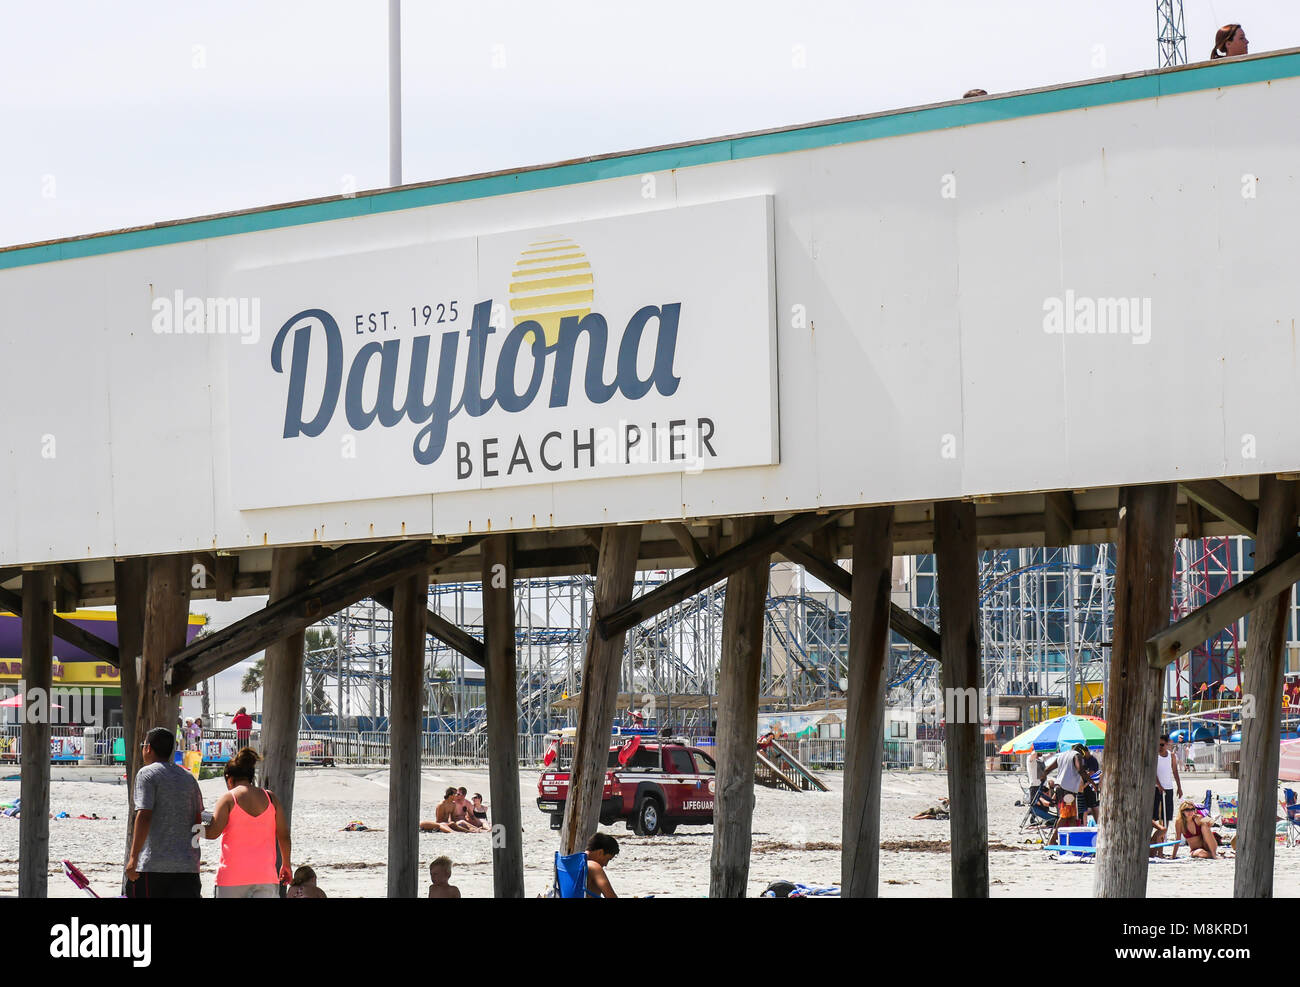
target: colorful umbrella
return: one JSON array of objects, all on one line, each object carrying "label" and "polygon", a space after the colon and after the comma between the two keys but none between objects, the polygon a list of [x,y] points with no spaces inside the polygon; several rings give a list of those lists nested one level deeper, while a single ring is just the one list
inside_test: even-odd
[{"label": "colorful umbrella", "polygon": [[1063,751],[1078,743],[1093,749],[1103,748],[1105,742],[1106,722],[1101,718],[1083,715],[1065,714],[1036,725],[1018,735],[1001,747],[999,754],[1027,754],[1033,751]]},{"label": "colorful umbrella", "polygon": [[1281,781],[1300,781],[1300,738],[1281,743],[1281,749],[1278,774]]},{"label": "colorful umbrella", "polygon": [[[24,707],[25,698],[21,695],[16,695],[0,702],[0,707],[11,708],[19,708]],[[62,709],[62,705],[55,703],[50,703],[48,708]]]}]

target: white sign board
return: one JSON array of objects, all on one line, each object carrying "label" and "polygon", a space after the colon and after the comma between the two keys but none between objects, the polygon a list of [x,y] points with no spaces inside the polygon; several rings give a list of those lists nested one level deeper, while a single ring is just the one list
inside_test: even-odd
[{"label": "white sign board", "polygon": [[254,328],[230,352],[232,492],[237,509],[249,509],[531,484],[775,464],[778,460],[777,403],[771,196],[757,196],[709,204],[236,270],[217,275],[214,293]]}]

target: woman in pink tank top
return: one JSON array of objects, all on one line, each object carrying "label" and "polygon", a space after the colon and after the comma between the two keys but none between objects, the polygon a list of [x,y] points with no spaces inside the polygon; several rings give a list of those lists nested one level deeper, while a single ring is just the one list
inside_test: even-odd
[{"label": "woman in pink tank top", "polygon": [[[291,880],[289,826],[273,793],[254,785],[255,767],[260,758],[253,749],[246,747],[236,753],[225,768],[225,779],[228,790],[218,801],[210,823],[204,828],[207,839],[222,838],[220,860],[216,878],[216,898],[274,898],[279,896],[279,884]],[[282,864],[277,873],[276,860],[277,842]]]}]

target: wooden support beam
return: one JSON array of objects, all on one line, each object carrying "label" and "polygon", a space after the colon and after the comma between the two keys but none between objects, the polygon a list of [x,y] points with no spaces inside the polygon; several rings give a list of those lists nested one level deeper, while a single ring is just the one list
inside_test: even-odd
[{"label": "wooden support beam", "polygon": [[137,746],[135,731],[138,706],[138,690],[137,669],[143,646],[145,601],[147,585],[147,558],[132,558],[114,562],[114,593],[116,601],[115,611],[120,661],[120,684],[124,749],[126,760],[128,809],[123,861],[124,868],[128,859],[132,836],[131,827],[135,809],[134,796],[134,759],[131,755]]},{"label": "wooden support beam", "polygon": [[[486,660],[484,643],[454,623],[440,615],[430,608],[426,614],[426,633],[483,667]],[[375,593],[373,599],[385,608],[391,611],[393,607],[394,592],[390,589]]]},{"label": "wooden support beam", "polygon": [[415,573],[426,579],[430,567],[470,547],[478,541],[467,539],[458,543],[433,545],[418,541],[398,543],[345,570],[309,584],[261,610],[195,642],[176,657],[169,668],[168,687],[174,694],[262,650],[278,639],[306,628],[321,618],[392,586],[405,576]]},{"label": "wooden support beam", "polygon": [[975,505],[968,502],[946,501],[935,504],[935,541],[940,620],[950,814],[952,883],[953,897],[988,898],[988,832],[982,726],[983,681],[980,648],[978,566]]},{"label": "wooden support beam", "polygon": [[847,666],[848,687],[845,739],[841,893],[846,897],[879,897],[880,790],[882,770],[885,704],[888,681],[889,620],[893,555],[893,506],[855,510],[853,528],[853,565],[849,645]]},{"label": "wooden support beam", "polygon": [[218,601],[230,601],[233,597],[235,582],[238,572],[238,556],[227,554],[218,554],[215,559],[215,564],[213,573],[215,597]]},{"label": "wooden support beam", "polygon": [[[725,598],[718,683],[718,715],[713,834],[710,881],[710,898],[746,897],[751,850],[756,756],[756,732],[766,596],[768,591],[770,556],[749,554],[745,566],[733,570],[728,578]],[[739,518],[732,522],[738,546],[759,542],[772,530],[768,518]]]},{"label": "wooden support beam", "polygon": [[1204,520],[1203,511],[1197,501],[1189,499],[1186,505],[1186,538],[1190,540],[1201,540],[1204,536]]},{"label": "wooden support beam", "polygon": [[[1287,629],[1293,583],[1279,593],[1262,599],[1250,615],[1248,648],[1245,656],[1242,695],[1254,704],[1254,716],[1243,715],[1234,884],[1234,897],[1265,898],[1273,897],[1278,765],[1280,758],[1280,713],[1286,664]],[[1297,516],[1300,506],[1296,482],[1262,474],[1259,479],[1259,526],[1256,538],[1256,565],[1267,565],[1285,553],[1297,552]]]},{"label": "wooden support beam", "polygon": [[482,582],[486,701],[490,795],[493,808],[492,861],[494,896],[498,898],[524,898],[523,834],[518,766],[518,739],[519,723],[513,558],[513,538],[509,535],[494,535],[484,541],[482,547]]},{"label": "wooden support beam", "polygon": [[[54,615],[52,621],[56,639],[85,651],[97,658],[115,666],[119,666],[119,650],[117,646],[94,635],[64,618]],[[22,595],[0,587],[0,607],[22,618],[24,605]]]},{"label": "wooden support beam", "polygon": [[[134,779],[143,765],[142,745],[150,730],[159,727],[174,732],[178,724],[179,699],[167,693],[165,679],[166,662],[186,646],[191,585],[190,555],[153,556],[146,560],[144,616],[137,686],[138,690],[134,732],[136,744],[125,752],[129,766],[127,776]],[[128,832],[134,825],[134,812],[128,820]],[[124,717],[133,713],[124,710]]]},{"label": "wooden support beam", "polygon": [[[292,823],[300,719],[305,645],[305,629],[298,629],[266,645],[263,670],[261,750],[263,757],[260,768],[262,786],[274,792],[287,819]],[[302,546],[272,549],[270,602],[275,603],[301,590],[307,583],[311,550]]]},{"label": "wooden support beam", "polygon": [[81,581],[75,565],[62,565],[52,567],[55,580],[55,610],[65,613],[75,611],[78,606],[81,595]]},{"label": "wooden support beam", "polygon": [[1062,547],[1071,544],[1074,531],[1077,525],[1076,510],[1073,495],[1068,491],[1044,493],[1044,545],[1050,547]]},{"label": "wooden support beam", "polygon": [[[801,565],[809,572],[841,595],[852,600],[852,577],[848,571],[816,554],[803,543],[794,543],[783,548],[780,553],[792,562]],[[891,629],[933,659],[942,661],[940,634],[912,614],[891,602],[889,609],[889,624]]]},{"label": "wooden support beam", "polygon": [[831,524],[819,529],[812,534],[812,551],[820,558],[837,565],[841,554],[839,540],[839,528],[837,524]]},{"label": "wooden support beam", "polygon": [[1146,888],[1152,803],[1156,780],[1156,751],[1159,732],[1164,669],[1149,666],[1145,642],[1169,623],[1175,528],[1176,487],[1173,483],[1120,488],[1118,555],[1115,582],[1115,615],[1105,713],[1108,724],[1106,744],[1106,778],[1101,797],[1101,818],[1105,821],[1099,840],[1094,888],[1097,897],[1144,897]]},{"label": "wooden support beam", "polygon": [[631,598],[641,534],[640,525],[608,526],[603,531],[594,593],[593,627],[588,636],[583,663],[581,690],[568,799],[565,804],[561,835],[561,851],[566,854],[582,850],[598,825],[622,660],[625,634],[620,631],[604,637],[595,630],[594,619],[603,613],[614,611]]},{"label": "wooden support beam", "polygon": [[404,542],[371,542],[347,544],[332,550],[320,549],[315,552],[309,566],[311,581],[315,582],[323,580],[351,569],[361,562],[381,552],[401,545]]},{"label": "wooden support beam", "polygon": [[1163,669],[1171,662],[1284,592],[1300,579],[1300,544],[1288,540],[1279,542],[1275,559],[1171,625],[1163,626],[1145,642],[1145,655],[1152,669]]},{"label": "wooden support beam", "polygon": [[1259,509],[1220,480],[1185,481],[1181,487],[1187,497],[1216,516],[1233,525],[1240,534],[1254,537],[1259,525]]},{"label": "wooden support beam", "polygon": [[[18,892],[20,898],[45,898],[48,894],[50,783],[50,705],[53,686],[53,641],[54,587],[52,574],[48,569],[24,572],[21,601],[23,614],[21,629],[22,681],[27,695],[22,697],[24,714],[21,730],[20,781],[19,883]],[[37,696],[35,703],[28,704],[27,696]]]},{"label": "wooden support beam", "polygon": [[681,546],[686,554],[691,560],[693,565],[698,566],[706,564],[708,560],[707,554],[684,523],[676,522],[667,522],[666,527]]},{"label": "wooden support beam", "polygon": [[420,769],[425,651],[425,617],[428,607],[428,585],[426,569],[404,575],[395,585],[392,623],[389,810],[388,821],[388,898],[417,898],[420,873],[419,822],[421,775]]},{"label": "wooden support beam", "polygon": [[802,539],[821,527],[838,519],[846,511],[837,511],[822,515],[812,512],[795,515],[775,527],[765,527],[760,533],[748,538],[736,538],[732,547],[708,562],[673,579],[647,594],[630,601],[597,621],[598,632],[605,637],[622,632],[664,611],[753,563],[755,559],[766,558],[790,543]]}]

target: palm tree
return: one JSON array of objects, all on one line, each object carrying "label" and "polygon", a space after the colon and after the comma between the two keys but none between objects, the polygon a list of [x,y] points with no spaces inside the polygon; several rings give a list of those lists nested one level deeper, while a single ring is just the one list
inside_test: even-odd
[{"label": "palm tree", "polygon": [[264,675],[264,657],[259,659],[244,673],[240,687],[242,693],[254,693],[262,688]]},{"label": "palm tree", "polygon": [[[309,688],[304,713],[310,715],[321,715],[333,710],[327,695],[325,684],[325,670],[321,667],[313,667],[309,663],[306,670],[309,676]],[[305,632],[305,651],[307,655],[322,651],[328,651],[337,647],[337,640],[332,629],[326,628],[319,631],[313,628]]]}]

